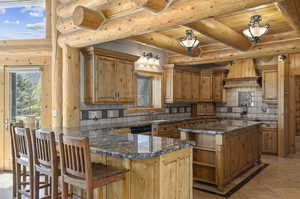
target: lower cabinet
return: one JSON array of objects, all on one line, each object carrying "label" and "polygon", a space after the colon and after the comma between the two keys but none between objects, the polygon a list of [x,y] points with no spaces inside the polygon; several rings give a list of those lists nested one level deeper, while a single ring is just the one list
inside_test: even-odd
[{"label": "lower cabinet", "polygon": [[215,104],[213,103],[198,103],[194,105],[193,106],[193,115],[196,116],[214,116],[215,114]]},{"label": "lower cabinet", "polygon": [[278,129],[276,124],[264,124],[261,126],[262,138],[262,152],[268,154],[277,154],[278,152]]}]

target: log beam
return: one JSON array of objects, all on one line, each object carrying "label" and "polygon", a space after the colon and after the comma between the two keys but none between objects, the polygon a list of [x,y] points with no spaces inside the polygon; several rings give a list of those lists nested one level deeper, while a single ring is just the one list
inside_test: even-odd
[{"label": "log beam", "polygon": [[64,43],[72,47],[82,47],[106,42],[131,37],[131,36],[143,34],[160,30],[164,28],[169,28],[178,25],[186,24],[206,18],[210,16],[216,16],[262,5],[268,3],[273,3],[282,0],[225,0],[221,3],[218,3],[214,0],[210,0],[199,3],[199,0],[180,0],[172,4],[169,9],[157,16],[147,12],[139,12],[133,15],[112,20],[103,25],[101,31],[82,30],[60,36],[59,41],[62,45]]},{"label": "log beam", "polygon": [[52,54],[51,49],[51,45],[43,45],[39,46],[33,45],[30,45],[26,46],[22,46],[24,47],[17,46],[1,47],[0,45],[0,52],[1,56],[27,56],[34,57],[47,56],[51,56]]},{"label": "log beam", "polygon": [[140,42],[146,44],[150,45],[163,49],[181,54],[188,56],[193,56],[193,57],[201,55],[200,54],[200,50],[199,48],[195,48],[191,53],[187,51],[188,50],[179,44],[178,40],[177,40],[159,33],[150,33],[148,34],[140,35],[129,38],[129,39]]},{"label": "log beam", "polygon": [[291,27],[299,34],[300,34],[300,1],[298,0],[285,0],[285,1],[277,3],[276,5],[278,9],[282,14]]},{"label": "log beam", "polygon": [[88,8],[92,8],[109,3],[109,0],[79,0],[77,1],[71,1],[70,3],[63,5],[65,4],[61,4],[61,5],[57,7],[57,13],[58,17],[60,17],[64,18],[72,16],[73,13],[76,7],[80,6],[84,6]]},{"label": "log beam", "polygon": [[104,23],[105,19],[105,18],[102,12],[98,12],[84,7],[83,6],[80,6],[76,7],[72,16],[74,25],[78,26],[78,27],[90,29],[95,30],[97,29]]},{"label": "log beam", "polygon": [[168,2],[164,0],[132,0],[134,1],[137,6],[138,4],[138,6],[151,11],[155,13],[161,12],[162,11],[166,9],[174,0],[169,0],[169,2]]},{"label": "log beam", "polygon": [[221,23],[213,18],[208,18],[210,19],[201,20],[200,22],[196,22],[185,25],[186,26],[195,30],[218,41],[234,48],[238,50],[246,51],[250,49],[251,45],[250,41],[242,35],[231,28]]},{"label": "log beam", "polygon": [[282,54],[291,53],[295,53],[300,52],[300,38],[292,40],[286,40],[278,42],[271,42],[265,43],[267,44],[262,43],[249,50],[245,52],[232,49],[219,50],[214,52],[207,53],[203,52],[201,56],[198,57],[176,56],[169,57],[169,63],[181,65],[191,65],[200,64],[215,63],[234,60],[238,59],[262,57]]},{"label": "log beam", "polygon": [[[87,7],[85,7],[86,11],[88,11],[92,13],[95,12],[99,12],[100,15],[105,17],[107,19],[115,19],[121,17],[129,16],[134,14],[138,12],[142,12],[145,6],[144,4],[148,2],[148,5],[150,1],[132,0],[115,0],[110,3],[101,5],[95,9],[96,8],[91,9]],[[64,34],[76,31],[80,29],[81,28],[77,25],[75,20],[73,18],[75,17],[69,17],[65,18],[60,18],[57,25],[57,28],[60,32]],[[96,16],[91,16],[89,20],[89,18],[85,19],[90,21],[95,20],[94,17],[99,18]],[[173,0],[167,4],[166,8],[171,4]],[[75,14],[76,8],[72,14],[74,16]],[[101,17],[98,19],[101,20]]]}]

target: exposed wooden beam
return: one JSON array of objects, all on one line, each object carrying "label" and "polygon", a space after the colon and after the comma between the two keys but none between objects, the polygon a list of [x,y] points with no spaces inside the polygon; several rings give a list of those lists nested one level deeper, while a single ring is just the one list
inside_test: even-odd
[{"label": "exposed wooden beam", "polygon": [[277,3],[276,2],[277,7],[291,27],[300,34],[300,1],[298,0],[285,0],[285,1]]},{"label": "exposed wooden beam", "polygon": [[1,40],[0,43],[0,48],[3,47],[13,47],[17,48],[27,46],[44,46],[51,45],[51,41],[48,39],[36,39],[32,40]]},{"label": "exposed wooden beam", "polygon": [[73,13],[73,21],[74,25],[78,26],[78,27],[90,29],[95,30],[99,28],[104,22],[105,21],[105,17],[103,13],[102,12],[98,12],[84,7],[83,6],[80,6],[76,7]]},{"label": "exposed wooden beam", "polygon": [[129,39],[133,40],[150,45],[160,48],[170,51],[175,52],[188,56],[199,56],[200,54],[200,50],[199,48],[195,48],[192,52],[188,52],[187,49],[180,45],[179,41],[175,39],[164,35],[159,33],[150,33],[148,34],[140,35],[129,38]]},{"label": "exposed wooden beam", "polygon": [[49,65],[51,62],[51,56],[41,56],[29,57],[28,55],[20,56],[14,56],[8,55],[10,56],[0,56],[0,63],[4,65],[25,65],[29,66],[34,65]]},{"label": "exposed wooden beam", "polygon": [[[96,8],[91,9],[93,8],[85,7],[87,12],[88,11],[92,13],[97,12],[102,16],[104,15],[104,16],[107,20],[111,19],[115,19],[119,17],[123,17],[132,15],[138,12],[142,12],[144,7],[150,3],[150,1],[132,0],[115,0],[107,4],[103,4]],[[57,25],[57,29],[63,34],[73,32],[79,30],[80,28],[76,23],[74,19],[75,12],[75,8],[73,14],[72,12],[73,17],[61,18],[59,20]],[[86,17],[86,20],[93,21],[94,21],[96,17],[99,21],[103,17],[92,16],[90,17]],[[167,4],[166,8],[170,5],[173,0],[172,0]],[[163,0],[159,0],[159,2],[166,2]]]},{"label": "exposed wooden beam", "polygon": [[255,57],[261,57],[275,55],[290,53],[295,53],[300,52],[300,38],[292,40],[286,40],[278,42],[272,42],[274,43],[269,42],[265,44],[261,44],[256,46],[250,50],[245,52],[232,49],[228,49],[207,53],[203,52],[200,57],[175,56],[169,57],[169,63],[181,65],[193,65],[198,64],[215,63],[234,60],[239,59]]},{"label": "exposed wooden beam", "polygon": [[58,17],[63,17],[63,18],[72,16],[73,12],[77,6],[84,6],[88,8],[91,8],[98,7],[98,6],[106,4],[110,2],[110,0],[79,0],[75,1],[70,1],[70,3],[66,4],[61,4],[61,5],[57,7],[57,13]]},{"label": "exposed wooden beam", "polygon": [[248,1],[240,0],[223,0],[222,3],[218,3],[214,0],[209,0],[199,3],[199,0],[180,0],[172,4],[169,9],[157,16],[147,12],[139,12],[131,16],[119,18],[114,20],[112,20],[103,25],[101,31],[80,30],[69,34],[61,35],[59,40],[62,45],[64,43],[72,47],[82,47],[114,40],[127,38],[136,35],[157,31],[161,29],[193,22],[209,17],[237,11],[257,6],[268,3],[273,3],[282,0],[246,0]]},{"label": "exposed wooden beam", "polygon": [[140,7],[142,7],[153,12],[157,13],[162,11],[168,7],[174,0],[168,0],[170,1],[162,0],[133,0],[135,3],[136,4]]},{"label": "exposed wooden beam", "polygon": [[250,41],[242,35],[231,28],[221,23],[213,18],[208,18],[210,19],[201,20],[201,21],[188,24],[186,26],[195,30],[220,42],[239,50],[246,51],[250,49],[251,45]]}]

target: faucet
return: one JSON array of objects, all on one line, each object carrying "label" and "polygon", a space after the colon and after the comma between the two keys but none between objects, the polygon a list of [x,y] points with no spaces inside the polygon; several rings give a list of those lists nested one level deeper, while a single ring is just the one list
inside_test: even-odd
[{"label": "faucet", "polygon": [[241,106],[243,109],[241,113],[240,114],[242,119],[247,119],[248,109],[248,105],[246,104],[241,104]]}]

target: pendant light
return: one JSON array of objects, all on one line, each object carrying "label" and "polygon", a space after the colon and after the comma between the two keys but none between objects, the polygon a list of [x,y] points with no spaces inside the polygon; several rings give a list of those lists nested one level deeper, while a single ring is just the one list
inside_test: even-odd
[{"label": "pendant light", "polygon": [[197,38],[194,34],[192,30],[186,30],[186,33],[185,37],[180,38],[180,43],[183,47],[188,48],[186,49],[190,52],[196,47],[199,45],[199,40]]},{"label": "pendant light", "polygon": [[256,44],[257,42],[258,44],[261,40],[260,37],[267,33],[270,27],[270,25],[269,24],[263,25],[260,24],[261,20],[262,22],[262,18],[260,15],[256,15],[251,17],[250,22],[248,26],[248,28],[243,31],[243,34],[249,38],[249,40]]}]

